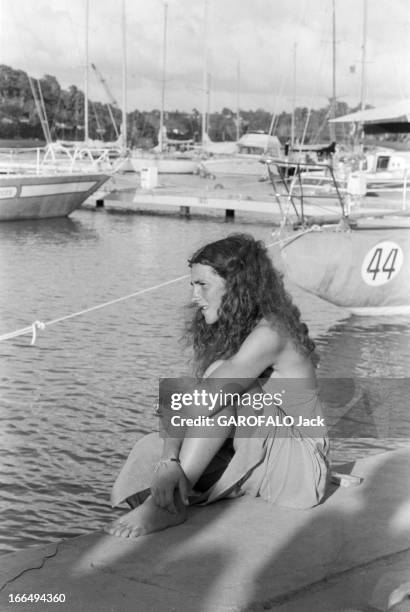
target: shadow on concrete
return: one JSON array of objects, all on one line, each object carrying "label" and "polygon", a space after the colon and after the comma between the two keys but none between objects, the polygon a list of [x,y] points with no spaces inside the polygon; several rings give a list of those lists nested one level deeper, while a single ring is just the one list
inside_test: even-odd
[{"label": "shadow on concrete", "polygon": [[[376,607],[384,611],[389,593],[410,577],[410,568],[407,572],[390,570],[390,557],[396,553],[410,548],[410,517],[409,513],[410,495],[410,452],[398,451],[373,457],[374,469],[369,473],[363,470],[364,482],[355,489],[340,489],[332,499],[328,499],[312,516],[311,520],[284,546],[274,552],[255,576],[253,588],[241,607],[245,610],[275,609],[288,612],[311,610],[327,612],[356,606],[360,611]],[[289,590],[269,598],[269,591],[275,591],[269,585],[282,583],[285,575],[294,576],[296,571],[298,578],[293,585],[288,581]],[[348,464],[340,471],[360,473],[360,465]],[[377,559],[386,560],[372,571],[365,567]],[[316,580],[311,581],[311,573],[308,568],[313,565],[317,568]],[[331,577],[340,577],[332,583]]]},{"label": "shadow on concrete", "polygon": [[[409,503],[410,448],[359,460],[352,471],[365,479],[359,487],[348,489],[339,488],[318,507],[307,510],[295,510],[271,505],[249,496],[190,509],[188,520],[182,525],[133,540],[126,540],[99,533],[62,542],[54,557],[45,560],[43,567],[29,571],[7,585],[1,595],[2,612],[15,609],[16,604],[7,604],[9,593],[66,593],[64,609],[70,612],[220,612],[271,609],[292,612],[311,610],[326,612],[354,605],[359,610],[374,600],[382,610],[389,592],[407,579],[382,563],[377,573],[367,569],[377,559],[387,559],[409,547],[410,520]],[[33,610],[33,606],[19,604],[19,611]],[[56,606],[36,606],[36,610],[51,610]]]}]

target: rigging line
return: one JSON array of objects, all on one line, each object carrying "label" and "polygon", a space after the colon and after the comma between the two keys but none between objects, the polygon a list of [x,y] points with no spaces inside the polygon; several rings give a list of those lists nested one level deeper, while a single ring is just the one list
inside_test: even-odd
[{"label": "rigging line", "polygon": [[[272,116],[269,128],[268,135],[274,135],[278,127],[278,124],[280,120],[279,111],[280,100],[284,97],[286,83],[290,73],[290,69],[283,71],[281,77],[278,90],[274,99]],[[307,0],[304,0],[303,8],[299,15],[298,20],[296,24],[296,28],[301,27],[306,20],[307,13],[308,9],[307,4]]]},{"label": "rigging line", "polygon": [[[44,322],[37,320],[30,325],[12,332],[0,335],[0,342],[27,334],[32,333],[32,339],[31,344],[34,345],[37,333],[37,329],[43,330],[48,326],[74,318],[81,315],[85,314],[116,304],[134,297],[148,293],[183,280],[189,278],[189,273],[161,283],[115,299],[61,317]],[[277,244],[281,244],[283,240],[278,240],[265,246],[269,248]]]},{"label": "rigging line", "polygon": [[[317,97],[319,89],[319,78],[318,78],[316,82],[316,86],[312,90],[310,102],[309,104],[307,117],[305,122],[303,134],[301,144],[303,145],[305,141],[307,134],[308,125],[310,121],[311,113],[314,99]],[[317,72],[318,77],[321,77],[324,65],[324,61],[326,53],[326,44],[324,40],[327,30],[325,25],[323,22],[322,29],[322,37],[323,37],[321,45],[318,47],[322,49],[319,60],[319,68]],[[328,7],[325,7],[324,16],[324,22],[327,21],[328,11]],[[317,139],[315,138],[315,139],[317,143]]]}]

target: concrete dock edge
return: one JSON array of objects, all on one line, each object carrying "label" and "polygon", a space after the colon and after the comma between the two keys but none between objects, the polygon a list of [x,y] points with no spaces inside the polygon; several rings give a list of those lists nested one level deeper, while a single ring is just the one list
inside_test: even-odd
[{"label": "concrete dock edge", "polygon": [[[100,532],[3,556],[0,561],[3,588],[0,593],[0,609],[5,612],[9,610],[49,610],[57,607],[74,612],[183,611],[226,612],[277,610],[282,612],[386,609],[389,594],[402,583],[410,580],[410,447],[364,458],[355,463],[352,473],[364,479],[360,486],[352,488],[332,487],[324,503],[315,508],[302,511],[276,507],[251,497],[223,501],[210,506],[190,509],[189,519],[180,526],[133,540],[123,540]],[[17,593],[66,593],[66,604],[10,604],[10,595]]]}]

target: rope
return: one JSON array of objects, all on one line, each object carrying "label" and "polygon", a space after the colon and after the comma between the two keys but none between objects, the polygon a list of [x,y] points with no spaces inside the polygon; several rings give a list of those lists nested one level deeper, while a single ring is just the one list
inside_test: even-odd
[{"label": "rope", "polygon": [[36,342],[37,329],[43,330],[47,327],[66,320],[94,311],[129,299],[158,289],[180,281],[189,277],[189,275],[187,274],[159,284],[109,301],[68,315],[44,322],[38,320],[29,326],[17,330],[13,332],[1,335],[0,340],[1,341],[17,337],[28,333],[32,333],[31,346]]},{"label": "rope", "polygon": [[[60,322],[68,320],[124,301],[156,290],[169,285],[179,282],[188,278],[189,273],[171,280],[163,282],[154,286],[140,290],[124,296],[96,305],[64,316],[47,321],[36,320],[30,325],[12,332],[0,335],[0,342],[27,334],[32,333],[31,346],[35,344],[37,337],[37,330],[45,331],[45,328]],[[278,244],[284,244],[288,241],[282,238],[265,246],[270,248]],[[312,231],[310,229],[303,232]],[[292,234],[292,239],[295,237]]]}]

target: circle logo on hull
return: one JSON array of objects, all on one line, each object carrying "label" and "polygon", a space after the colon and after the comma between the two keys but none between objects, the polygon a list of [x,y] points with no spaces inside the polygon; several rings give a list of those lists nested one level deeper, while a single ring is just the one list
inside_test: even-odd
[{"label": "circle logo on hull", "polygon": [[397,276],[401,269],[404,260],[402,248],[397,244],[391,241],[384,241],[377,244],[368,251],[363,260],[361,271],[361,275],[363,280],[367,285],[376,287],[387,283]]}]

